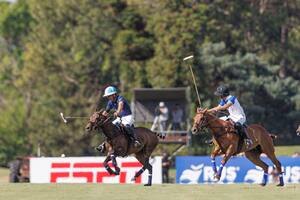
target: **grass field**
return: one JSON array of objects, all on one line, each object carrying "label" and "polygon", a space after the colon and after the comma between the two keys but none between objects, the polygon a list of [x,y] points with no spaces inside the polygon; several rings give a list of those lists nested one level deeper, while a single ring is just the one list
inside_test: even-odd
[{"label": "grass field", "polygon": [[[291,146],[275,146],[275,151],[276,155],[290,156],[294,154],[296,152],[300,152],[300,146],[298,145],[295,145]],[[300,144],[300,139],[299,142]]]},{"label": "grass field", "polygon": [[145,199],[158,200],[192,200],[196,199],[207,200],[217,200],[221,199],[240,200],[251,200],[255,199],[268,200],[284,200],[282,199],[294,200],[299,199],[300,193],[300,185],[289,185],[279,188],[274,185],[269,185],[265,187],[262,187],[258,185],[238,184],[230,185],[177,185],[173,184],[155,185],[151,187],[145,187],[141,185],[110,185],[88,184],[0,184],[0,200],[30,200],[34,199],[43,200],[60,200],[64,199],[77,200],[81,200],[85,199],[92,200],[100,200],[104,199],[113,200],[113,199],[120,200],[141,200]]}]

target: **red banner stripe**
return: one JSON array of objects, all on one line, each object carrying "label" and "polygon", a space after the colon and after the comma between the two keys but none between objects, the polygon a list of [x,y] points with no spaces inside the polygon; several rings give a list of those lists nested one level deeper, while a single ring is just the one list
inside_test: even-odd
[{"label": "red banner stripe", "polygon": [[51,166],[51,168],[70,168],[71,164],[70,166],[70,163],[52,163]]},{"label": "red banner stripe", "polygon": [[105,167],[103,165],[103,163],[74,163],[74,168],[101,168]]},{"label": "red banner stripe", "polygon": [[50,182],[52,183],[56,183],[58,178],[65,178],[69,177],[70,173],[69,175],[69,172],[52,172],[50,176]]},{"label": "red banner stripe", "polygon": [[142,167],[143,165],[141,163],[137,162],[123,162],[122,165],[122,167]]},{"label": "red banner stripe", "polygon": [[77,178],[75,177],[80,178],[78,177],[86,178],[87,182],[88,183],[92,183],[93,181],[93,173],[91,172],[73,172],[73,177]]},{"label": "red banner stripe", "polygon": [[[103,163],[74,163],[73,167],[76,168],[104,168],[104,167]],[[112,163],[107,164],[111,167],[113,167]]]}]

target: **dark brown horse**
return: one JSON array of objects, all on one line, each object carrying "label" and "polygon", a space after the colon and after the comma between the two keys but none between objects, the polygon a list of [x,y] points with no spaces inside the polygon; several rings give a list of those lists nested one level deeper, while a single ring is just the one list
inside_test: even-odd
[{"label": "dark brown horse", "polygon": [[299,124],[297,131],[296,129],[297,136],[300,136],[300,126]]},{"label": "dark brown horse", "polygon": [[[133,181],[137,179],[147,168],[149,172],[148,182],[145,186],[152,186],[152,167],[149,161],[150,156],[156,147],[158,143],[157,134],[146,128],[140,127],[135,128],[134,130],[138,140],[139,140],[142,145],[138,147],[135,147],[130,140],[126,135],[123,130],[112,123],[112,116],[104,116],[100,110],[100,112],[96,112],[91,116],[87,125],[85,128],[86,132],[90,132],[94,130],[102,131],[107,138],[106,148],[108,153],[106,158],[103,164],[107,171],[111,174],[119,175],[120,169],[117,164],[116,159],[119,156],[124,157],[129,155],[134,154],[136,158],[143,166],[135,175],[132,180]],[[111,160],[114,167],[115,171],[110,168],[108,164]]]},{"label": "dark brown horse", "polygon": [[[282,186],[284,185],[282,172],[281,168],[281,164],[276,157],[273,143],[272,136],[265,128],[257,124],[249,125],[246,130],[253,142],[251,146],[247,148],[245,144],[242,141],[240,137],[236,132],[232,123],[232,122],[219,119],[214,114],[207,112],[207,109],[197,110],[197,113],[194,118],[194,123],[192,129],[192,133],[197,134],[202,128],[206,127],[211,130],[213,136],[213,140],[215,147],[212,152],[211,155],[212,166],[215,173],[215,179],[220,180],[221,175],[223,167],[230,158],[230,157],[239,153],[244,152],[246,157],[253,163],[258,166],[262,168],[264,172],[264,177],[263,182],[260,184],[264,186],[267,184],[268,174],[268,165],[260,159],[261,153],[265,153],[268,157],[274,164],[279,174],[280,184],[279,182],[278,186]],[[218,171],[217,170],[215,162],[215,157],[220,154],[224,154],[221,164]]]}]

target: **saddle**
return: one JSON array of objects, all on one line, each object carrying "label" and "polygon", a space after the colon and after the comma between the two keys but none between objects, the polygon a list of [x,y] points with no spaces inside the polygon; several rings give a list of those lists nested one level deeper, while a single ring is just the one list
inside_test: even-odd
[{"label": "saddle", "polygon": [[[234,133],[239,136],[239,137],[237,150],[238,151],[233,154],[236,155],[240,153],[244,143],[245,135],[243,135],[247,133],[241,134],[235,127],[235,123],[231,120],[227,120],[227,124],[225,128],[225,131],[228,133]],[[244,124],[243,126],[244,130],[244,132],[248,131],[247,130],[248,125]]]},{"label": "saddle", "polygon": [[130,133],[127,132],[129,131],[127,131],[125,126],[122,124],[119,123],[115,125],[117,127],[121,134],[122,134],[127,138],[128,142],[128,144],[129,144],[134,141],[134,139]]},{"label": "saddle", "polygon": [[229,133],[233,133],[237,134],[240,138],[245,139],[245,136],[248,126],[247,124],[243,124],[243,125],[242,129],[243,128],[245,133],[244,134],[239,132],[240,131],[236,128],[235,127],[235,123],[231,120],[230,119],[226,121],[227,123],[226,128],[225,126],[225,131]]}]

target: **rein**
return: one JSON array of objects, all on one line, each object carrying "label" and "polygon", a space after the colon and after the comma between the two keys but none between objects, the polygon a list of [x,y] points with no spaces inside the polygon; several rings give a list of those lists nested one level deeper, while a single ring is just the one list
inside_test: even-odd
[{"label": "rein", "polygon": [[107,116],[107,120],[106,118],[103,123],[100,125],[98,126],[102,126],[105,125],[108,121],[109,123],[109,121],[112,117],[112,116],[111,114],[108,118]]},{"label": "rein", "polygon": [[[97,125],[98,128],[101,128],[104,133],[105,133],[104,125],[105,125],[112,120],[113,116],[114,115],[109,115],[104,121],[98,124]],[[117,134],[114,133],[114,131],[111,131],[110,130],[111,134],[110,136],[105,134],[106,137],[112,139],[115,137],[116,137]]]},{"label": "rein", "polygon": [[[210,122],[211,123],[215,121],[220,119],[218,118],[215,116],[214,116],[215,118],[211,120],[208,121],[207,119],[204,120],[207,120],[206,124],[201,126],[207,128],[213,129],[211,128],[217,128],[223,130],[227,131],[226,130],[227,128],[231,128],[231,126],[210,126]],[[216,138],[218,138],[227,133],[226,131],[224,134],[217,134],[217,133],[215,134]],[[200,124],[197,124],[198,127]]]}]

